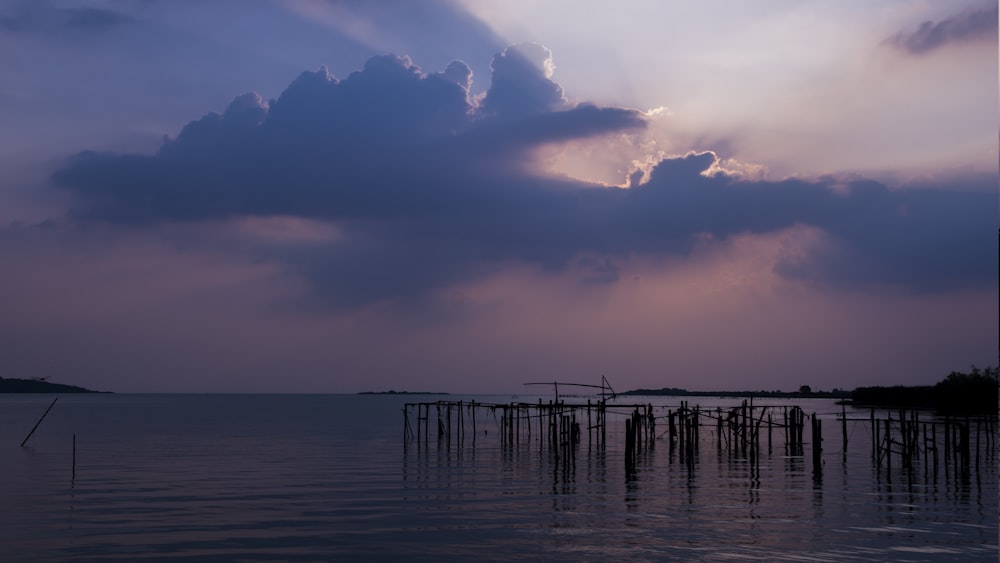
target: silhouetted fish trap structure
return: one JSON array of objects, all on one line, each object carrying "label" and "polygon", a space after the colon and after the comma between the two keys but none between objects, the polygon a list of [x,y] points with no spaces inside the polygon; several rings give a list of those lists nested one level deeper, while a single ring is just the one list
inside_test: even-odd
[{"label": "silhouetted fish trap structure", "polygon": [[[464,444],[468,439],[473,447],[478,439],[489,439],[491,429],[503,448],[536,442],[542,447],[558,448],[573,447],[582,443],[585,429],[587,445],[601,448],[606,444],[609,401],[616,396],[605,378],[600,385],[552,382],[544,383],[526,383],[525,386],[550,385],[555,388],[555,398],[547,401],[540,399],[536,402],[512,401],[508,403],[488,403],[473,401],[442,401],[404,404],[404,443],[414,441],[419,445],[429,443],[432,434],[443,445]],[[585,403],[569,403],[559,396],[559,385],[565,387],[580,387],[601,389],[597,400],[589,400]],[[611,405],[613,414],[627,408],[638,409],[641,405]],[[648,440],[654,439],[650,430]]]},{"label": "silhouetted fish trap structure", "polygon": [[873,462],[879,470],[891,471],[893,464],[899,464],[904,470],[911,472],[922,469],[925,476],[932,474],[936,479],[940,467],[946,477],[968,478],[974,468],[977,472],[984,460],[995,460],[997,453],[997,415],[951,416],[921,417],[920,411],[902,409],[887,412],[880,418],[872,408],[869,419],[872,430],[871,450]]},{"label": "silhouetted fish trap structure", "polygon": [[[852,431],[859,425],[869,431],[873,468],[887,473],[896,465],[911,472],[921,469],[928,478],[944,473],[945,477],[966,477],[985,460],[995,461],[997,454],[997,415],[953,417],[932,416],[910,408],[891,411],[871,409],[868,417],[849,416],[845,405],[837,412],[807,414],[799,405],[754,404],[753,398],[740,400],[735,406],[703,408],[683,400],[675,406],[620,402],[605,378],[600,385],[552,382],[524,384],[552,386],[555,398],[500,403],[443,400],[405,404],[403,436],[405,446],[449,448],[493,445],[509,451],[533,446],[557,459],[572,463],[580,448],[607,454],[608,436],[625,441],[611,450],[622,453],[626,475],[634,475],[644,455],[658,447],[666,447],[671,460],[684,464],[693,472],[699,460],[704,441],[714,445],[715,455],[759,466],[761,455],[777,453],[788,458],[811,459],[813,479],[821,479],[824,465],[823,421],[839,423],[842,447],[826,452],[847,456]],[[559,387],[600,389],[589,398],[559,395]]]}]

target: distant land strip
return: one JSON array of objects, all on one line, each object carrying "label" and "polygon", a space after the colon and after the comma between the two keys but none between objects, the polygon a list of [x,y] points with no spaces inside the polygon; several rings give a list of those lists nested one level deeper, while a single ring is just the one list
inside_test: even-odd
[{"label": "distant land strip", "polygon": [[1000,403],[1000,374],[998,368],[988,367],[980,369],[973,365],[968,373],[953,371],[946,378],[931,386],[882,386],[860,387],[850,391],[836,389],[832,391],[812,391],[807,385],[794,392],[770,391],[690,391],[678,388],[646,389],[629,390],[618,395],[720,397],[816,398],[834,398],[843,403],[858,407],[897,408],[913,408],[934,410],[942,414],[972,415],[997,414]]},{"label": "distant land strip", "polygon": [[96,391],[77,386],[56,383],[52,383],[39,379],[30,379],[4,378],[0,377],[0,393],[105,393],[107,392]]},{"label": "distant land strip", "polygon": [[742,398],[757,397],[790,398],[824,398],[847,399],[851,397],[852,392],[844,390],[822,391],[796,391],[792,392],[774,391],[692,391],[676,388],[663,388],[659,389],[639,389],[626,391],[617,394],[621,396],[682,396],[705,397],[738,397]]},{"label": "distant land strip", "polygon": [[410,391],[401,391],[389,390],[387,391],[367,391],[356,393],[360,395],[447,395],[450,393],[442,392]]}]

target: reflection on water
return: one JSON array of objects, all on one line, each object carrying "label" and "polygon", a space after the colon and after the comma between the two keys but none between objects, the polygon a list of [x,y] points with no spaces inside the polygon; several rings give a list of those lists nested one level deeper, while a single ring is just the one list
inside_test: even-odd
[{"label": "reflection on water", "polygon": [[[400,436],[402,398],[385,396],[64,396],[26,448],[16,446],[47,403],[46,397],[0,397],[0,539],[7,561],[133,560],[145,557],[239,560],[466,560],[698,560],[931,561],[994,560],[997,556],[997,466],[994,454],[967,474],[924,463],[907,468],[875,466],[863,425],[853,429],[847,453],[835,448],[823,453],[823,473],[814,475],[809,455],[787,455],[779,439],[753,457],[719,447],[715,427],[702,426],[701,447],[687,460],[663,438],[638,451],[634,470],[627,472],[624,462],[624,427],[610,420],[606,442],[598,448],[586,440],[556,449],[529,438],[502,445],[494,420],[481,419],[476,433],[462,439],[405,443]],[[78,434],[77,479],[71,480],[71,435]],[[827,401],[809,405],[815,412],[840,412]]]}]

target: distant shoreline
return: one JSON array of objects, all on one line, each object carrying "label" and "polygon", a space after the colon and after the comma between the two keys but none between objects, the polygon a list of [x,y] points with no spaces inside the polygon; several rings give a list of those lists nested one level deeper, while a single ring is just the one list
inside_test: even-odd
[{"label": "distant shoreline", "polygon": [[846,400],[851,398],[852,391],[826,391],[794,392],[772,391],[690,391],[682,389],[667,388],[657,390],[649,389],[638,389],[618,393],[619,396],[677,396],[755,398],[807,398],[840,399]]},{"label": "distant shoreline", "polygon": [[52,383],[38,379],[30,379],[4,378],[0,377],[0,393],[107,393],[109,392],[96,391],[77,386],[57,383]]},{"label": "distant shoreline", "polygon": [[390,390],[386,391],[367,391],[356,393],[359,395],[449,395],[449,393],[443,392],[430,392],[420,391],[416,392],[410,391],[401,391]]}]

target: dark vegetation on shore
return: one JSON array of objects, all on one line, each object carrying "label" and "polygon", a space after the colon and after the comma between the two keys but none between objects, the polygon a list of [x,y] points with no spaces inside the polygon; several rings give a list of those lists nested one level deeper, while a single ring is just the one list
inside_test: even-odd
[{"label": "dark vegetation on shore", "polygon": [[944,414],[996,414],[998,410],[998,368],[987,367],[981,370],[972,365],[969,373],[953,371],[943,380],[932,386],[858,387],[851,394],[851,403],[856,406],[915,408],[933,409]]},{"label": "dark vegetation on shore", "polygon": [[81,387],[71,385],[55,383],[51,383],[41,379],[28,379],[6,378],[0,377],[0,393],[100,393],[100,391],[91,390]]},{"label": "dark vegetation on shore", "polygon": [[998,368],[989,367],[982,369],[972,366],[969,373],[953,371],[943,380],[932,386],[881,386],[859,387],[851,391],[835,389],[831,391],[812,391],[807,385],[794,392],[767,391],[689,391],[681,388],[643,389],[631,390],[618,394],[628,396],[640,395],[655,396],[809,398],[826,398],[841,399],[854,406],[888,408],[913,408],[934,410],[944,414],[996,414],[998,410]]}]

